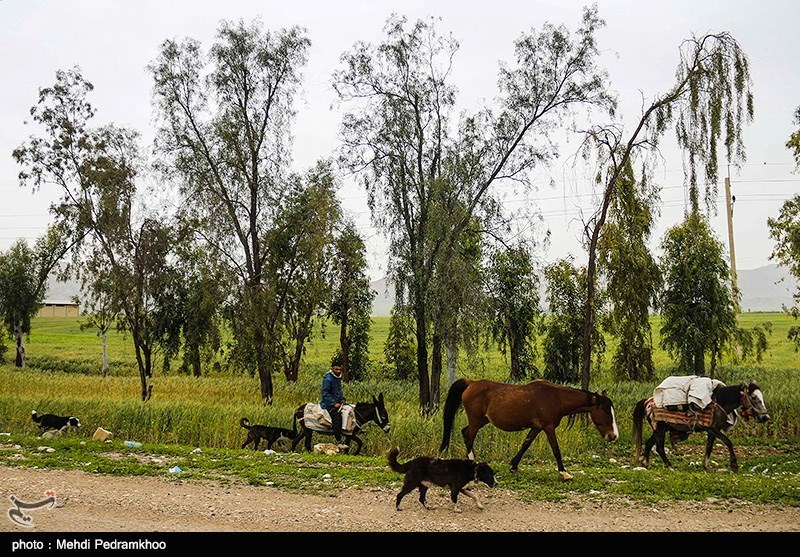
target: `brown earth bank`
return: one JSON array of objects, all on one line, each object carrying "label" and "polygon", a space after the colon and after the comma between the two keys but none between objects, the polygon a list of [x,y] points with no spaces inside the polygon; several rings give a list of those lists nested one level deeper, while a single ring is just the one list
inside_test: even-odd
[{"label": "brown earth bank", "polygon": [[[362,532],[800,532],[800,508],[756,505],[733,500],[707,500],[699,502],[661,502],[654,504],[626,501],[576,499],[558,503],[521,501],[512,491],[482,486],[476,489],[486,508],[480,511],[471,499],[462,496],[459,502],[462,512],[455,513],[445,489],[431,489],[428,494],[429,510],[422,508],[413,492],[403,500],[400,511],[395,510],[395,491],[386,489],[346,489],[332,495],[295,493],[274,488],[243,485],[222,485],[214,482],[146,477],[125,477],[90,474],[80,471],[48,470],[0,466],[0,504],[5,505],[0,520],[0,533],[50,532],[317,532],[321,531]],[[43,500],[48,492],[54,493],[58,505],[50,509],[42,508],[26,510],[33,527],[21,527],[11,520],[8,511],[14,509],[13,497],[17,500],[31,503]]]}]

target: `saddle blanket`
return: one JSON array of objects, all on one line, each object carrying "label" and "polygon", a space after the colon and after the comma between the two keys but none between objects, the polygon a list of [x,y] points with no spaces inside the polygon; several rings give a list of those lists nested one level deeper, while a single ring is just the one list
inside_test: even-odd
[{"label": "saddle blanket", "polygon": [[[324,409],[317,403],[307,403],[304,409],[304,414],[303,418],[305,425],[308,429],[319,432],[331,432],[331,419],[328,410]],[[354,406],[345,404],[342,408],[342,428],[344,432],[349,432],[353,430],[355,426],[355,417]]]},{"label": "saddle blanket", "polygon": [[653,398],[655,406],[661,408],[676,407],[671,409],[687,409],[689,403],[694,403],[700,408],[705,408],[710,404],[713,391],[717,386],[725,386],[723,382],[710,378],[691,375],[693,376],[669,376],[654,389]]},{"label": "saddle blanket", "polygon": [[708,427],[712,425],[714,410],[717,404],[713,401],[701,411],[697,413],[693,413],[687,416],[685,411],[679,410],[670,410],[656,405],[654,398],[650,397],[646,402],[646,415],[657,421],[683,425],[693,428],[697,426],[703,426]]}]

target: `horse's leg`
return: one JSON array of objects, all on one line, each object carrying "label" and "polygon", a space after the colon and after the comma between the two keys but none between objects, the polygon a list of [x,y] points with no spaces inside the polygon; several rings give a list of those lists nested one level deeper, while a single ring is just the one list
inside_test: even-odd
[{"label": "horse's leg", "polygon": [[480,510],[483,510],[484,508],[477,495],[477,494],[473,493],[469,488],[464,488],[460,490],[460,494],[461,493],[471,498],[476,502],[477,506]]},{"label": "horse's leg", "polygon": [[511,471],[515,473],[518,469],[518,465],[522,458],[524,454],[527,450],[533,441],[541,430],[542,429],[536,428],[531,428],[522,445],[519,451],[513,458],[511,462]]},{"label": "horse's leg", "polygon": [[715,431],[714,434],[720,439],[724,442],[728,449],[730,456],[730,467],[733,472],[738,472],[739,468],[736,456],[735,456],[733,444],[729,438],[725,434],[720,431]]},{"label": "horse's leg", "polygon": [[707,436],[707,440],[706,444],[704,457],[703,466],[706,472],[710,472],[709,464],[711,455],[713,451],[713,447],[716,439],[714,432],[708,429]]},{"label": "horse's leg", "polygon": [[306,451],[311,452],[312,450],[311,444],[312,436],[312,430],[310,429],[306,429],[305,436],[304,445],[306,449]]},{"label": "horse's leg", "polygon": [[665,450],[665,439],[668,427],[665,422],[659,422],[654,432],[654,436],[656,437],[656,450],[666,467],[671,469],[673,468],[667,457]]},{"label": "horse's leg", "polygon": [[294,452],[295,451],[297,446],[304,437],[305,435],[305,427],[301,425],[301,429],[296,436],[292,440],[291,447],[291,451]]},{"label": "horse's leg", "polygon": [[657,436],[655,431],[656,427],[653,427],[653,432],[646,442],[645,445],[645,449],[642,456],[642,462],[645,467],[649,466],[650,454],[657,441]]},{"label": "horse's leg", "polygon": [[462,429],[462,437],[464,438],[467,454],[467,458],[471,460],[475,460],[473,449],[475,438],[479,429],[489,423],[487,416],[483,416],[475,421],[470,416],[468,419],[468,426]]},{"label": "horse's leg", "polygon": [[573,478],[566,470],[563,464],[562,457],[556,436],[556,429],[553,425],[544,429],[546,435],[557,463],[558,470],[561,476],[563,481],[571,481]]}]

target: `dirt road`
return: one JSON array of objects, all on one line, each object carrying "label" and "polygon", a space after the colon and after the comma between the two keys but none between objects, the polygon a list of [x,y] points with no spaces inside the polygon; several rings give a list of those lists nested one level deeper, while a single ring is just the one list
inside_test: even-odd
[{"label": "dirt road", "polygon": [[486,510],[480,511],[468,497],[460,501],[462,513],[455,513],[445,490],[430,490],[428,498],[434,509],[424,510],[412,494],[404,499],[399,512],[394,509],[395,492],[387,490],[349,490],[334,496],[297,494],[272,487],[225,486],[206,481],[173,480],[150,477],[125,477],[94,475],[83,472],[0,467],[0,501],[12,509],[11,495],[20,501],[33,502],[44,499],[47,491],[54,491],[59,507],[27,510],[34,528],[23,528],[11,521],[5,508],[0,523],[1,532],[166,532],[179,531],[206,532],[227,531],[248,532],[310,532],[319,530],[320,520],[349,532],[650,532],[656,531],[731,532],[800,532],[800,509],[765,507],[726,501],[706,501],[699,503],[642,505],[617,501],[573,501],[558,503],[522,502],[511,492],[498,488],[478,488]]}]

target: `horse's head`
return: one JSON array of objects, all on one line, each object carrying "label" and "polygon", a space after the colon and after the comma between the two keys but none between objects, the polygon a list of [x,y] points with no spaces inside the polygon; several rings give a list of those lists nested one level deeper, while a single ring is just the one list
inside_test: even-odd
[{"label": "horse's head", "polygon": [[389,417],[385,406],[383,393],[380,393],[377,399],[373,394],[374,415],[371,419],[382,428],[384,432],[389,433],[390,429]]},{"label": "horse's head", "polygon": [[764,423],[769,421],[770,417],[766,408],[763,394],[760,388],[754,380],[747,384],[742,384],[740,388],[742,410],[738,413],[746,420],[752,416],[757,423]]},{"label": "horse's head", "polygon": [[605,389],[601,394],[591,393],[591,406],[589,413],[592,420],[604,440],[611,442],[615,442],[618,438],[619,434],[612,402],[608,397]]}]

